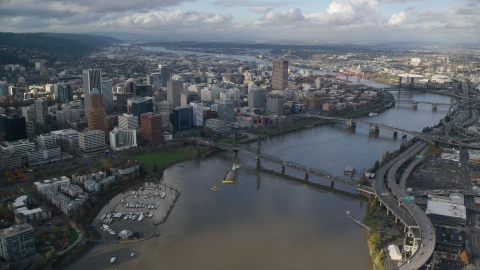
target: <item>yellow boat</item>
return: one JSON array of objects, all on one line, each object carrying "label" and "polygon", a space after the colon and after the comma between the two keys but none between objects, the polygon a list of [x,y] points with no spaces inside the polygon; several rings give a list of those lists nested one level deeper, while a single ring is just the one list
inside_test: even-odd
[{"label": "yellow boat", "polygon": [[212,189],[215,191],[219,191],[217,190],[219,189],[217,185],[214,185]]}]

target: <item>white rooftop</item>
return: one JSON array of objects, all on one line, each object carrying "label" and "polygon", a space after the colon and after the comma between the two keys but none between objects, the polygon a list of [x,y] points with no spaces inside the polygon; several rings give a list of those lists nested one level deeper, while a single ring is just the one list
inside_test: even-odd
[{"label": "white rooftop", "polygon": [[27,197],[26,195],[21,195],[23,196],[19,196],[12,204],[13,208],[15,208],[25,206],[25,205],[24,201],[28,198]]},{"label": "white rooftop", "polygon": [[466,209],[464,205],[455,204],[443,201],[429,200],[427,204],[427,208],[425,212],[427,215],[432,214],[440,215],[445,216],[463,219],[464,220],[466,220]]},{"label": "white rooftop", "polygon": [[402,77],[417,78],[423,78],[424,76],[416,74],[399,74],[398,76]]}]

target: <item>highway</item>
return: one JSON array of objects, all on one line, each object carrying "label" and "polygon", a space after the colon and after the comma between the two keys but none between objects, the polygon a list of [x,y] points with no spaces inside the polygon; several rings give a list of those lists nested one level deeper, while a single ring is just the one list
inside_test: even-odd
[{"label": "highway", "polygon": [[[419,269],[427,263],[433,253],[435,245],[434,234],[434,229],[429,219],[417,205],[412,201],[403,201],[403,197],[405,193],[397,184],[395,179],[397,171],[402,164],[426,147],[426,143],[422,142],[417,142],[386,165],[382,166],[378,172],[375,180],[372,184],[373,188],[379,199],[384,204],[410,229],[412,229],[416,239],[420,239],[418,248],[415,254],[406,262],[398,268],[402,270]],[[403,175],[409,175],[414,166],[408,166]],[[386,185],[384,180],[388,171]],[[387,190],[391,188],[391,193]]]}]

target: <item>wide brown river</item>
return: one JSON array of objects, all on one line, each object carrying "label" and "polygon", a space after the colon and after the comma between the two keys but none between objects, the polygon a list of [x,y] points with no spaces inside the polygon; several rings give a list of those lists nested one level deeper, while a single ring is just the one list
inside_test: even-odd
[{"label": "wide brown river", "polygon": [[[277,166],[264,161],[258,170],[253,155],[240,153],[237,157],[228,152],[222,152],[206,159],[183,162],[166,170],[163,181],[179,190],[182,194],[167,222],[154,230],[161,235],[156,239],[134,244],[100,244],[67,269],[239,269],[352,269],[363,270],[372,269],[366,241],[359,227],[347,218],[341,210],[349,210],[353,217],[362,220],[365,215],[367,205],[365,198],[358,196],[354,190],[337,185],[332,190],[324,180],[310,176],[310,183],[303,182],[301,174],[287,169],[284,177]],[[401,135],[394,139],[391,132],[381,131],[377,134],[369,134],[368,127],[359,125],[354,132],[348,132],[343,124],[334,124],[304,130],[267,139],[262,144],[262,150],[286,160],[297,162],[311,168],[318,168],[340,176],[345,166],[350,165],[358,169],[368,168],[381,158],[383,151],[396,151],[402,142]],[[447,108],[439,108],[434,112],[429,105],[421,105],[415,110],[409,105],[398,105],[374,117],[365,117],[366,120],[412,130],[421,131],[423,127],[435,125],[447,112]],[[394,92],[395,98],[433,101],[448,103],[450,98],[437,95],[421,93],[399,93]],[[233,163],[240,166],[236,182],[232,185],[222,185],[221,181],[227,170],[231,169]],[[134,230],[152,232],[151,221],[135,222]],[[221,189],[215,192],[210,188],[216,183]],[[118,258],[112,265],[109,261],[113,254]],[[129,257],[133,251],[135,256]]]}]

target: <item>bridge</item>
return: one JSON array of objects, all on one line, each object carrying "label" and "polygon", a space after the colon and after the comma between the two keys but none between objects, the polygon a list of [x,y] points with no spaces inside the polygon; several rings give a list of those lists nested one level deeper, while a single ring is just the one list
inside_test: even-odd
[{"label": "bridge", "polygon": [[418,107],[418,104],[428,104],[432,105],[432,108],[435,109],[438,107],[449,107],[454,105],[457,103],[444,103],[434,102],[424,101],[406,100],[393,100],[392,102],[395,104],[412,104],[414,109]]},{"label": "bridge", "polygon": [[294,169],[295,170],[304,173],[304,180],[308,181],[309,175],[313,175],[327,180],[331,182],[331,186],[337,183],[356,189],[361,192],[369,194],[374,194],[373,190],[367,186],[360,185],[358,181],[350,177],[344,176],[335,176],[323,170],[315,168],[308,168],[303,165],[293,161],[283,160],[276,156],[261,152],[260,140],[256,148],[249,145],[239,144],[228,144],[222,143],[208,142],[208,145],[221,149],[231,151],[235,153],[239,151],[249,153],[254,155],[258,166],[259,164],[260,166],[261,160],[267,161],[271,163],[279,165],[281,168],[281,172],[284,173],[286,168]]}]

